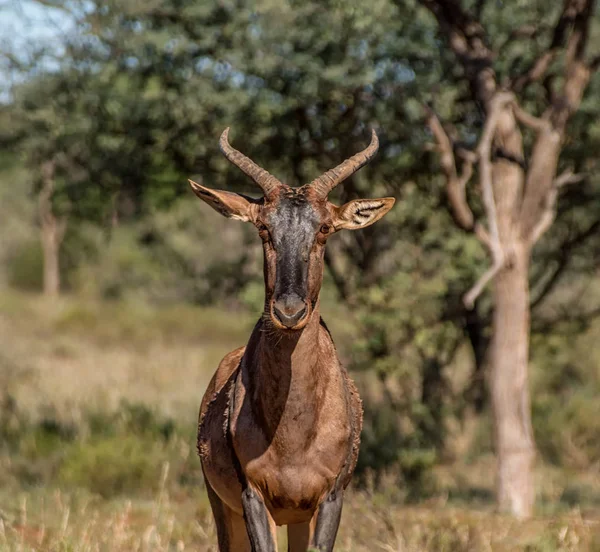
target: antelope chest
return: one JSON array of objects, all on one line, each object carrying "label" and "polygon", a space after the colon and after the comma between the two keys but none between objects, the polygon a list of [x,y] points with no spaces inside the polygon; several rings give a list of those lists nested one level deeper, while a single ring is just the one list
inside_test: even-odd
[{"label": "antelope chest", "polygon": [[336,484],[336,480],[348,460],[351,447],[351,432],[347,406],[343,401],[334,402],[322,404],[317,416],[310,407],[283,412],[276,428],[266,428],[248,412],[242,412],[234,419],[231,427],[234,447],[246,479],[251,486],[259,492],[278,524],[296,523],[308,520],[320,503]]}]

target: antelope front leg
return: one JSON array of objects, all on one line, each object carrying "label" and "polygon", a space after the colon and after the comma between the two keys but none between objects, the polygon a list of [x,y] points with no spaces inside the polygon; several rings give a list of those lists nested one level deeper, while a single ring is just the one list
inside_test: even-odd
[{"label": "antelope front leg", "polygon": [[276,552],[275,529],[275,524],[262,499],[249,485],[242,493],[242,502],[246,527],[251,544],[252,552]]},{"label": "antelope front leg", "polygon": [[312,546],[316,548],[319,552],[332,552],[340,522],[343,503],[343,491],[339,491],[333,490],[319,507],[315,531],[314,533]]}]

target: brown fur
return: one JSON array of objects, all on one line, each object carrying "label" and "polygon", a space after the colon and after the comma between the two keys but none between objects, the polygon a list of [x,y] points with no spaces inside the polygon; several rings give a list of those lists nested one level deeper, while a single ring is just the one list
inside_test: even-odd
[{"label": "brown fur", "polygon": [[[220,364],[206,391],[201,405],[198,438],[198,448],[207,482],[230,512],[242,516],[240,469],[247,483],[260,494],[276,525],[311,523],[320,503],[336,485],[342,489],[348,485],[357,460],[362,424],[362,407],[355,385],[339,362],[329,333],[319,321],[317,314],[298,338],[281,338],[277,354],[263,349],[270,339],[261,322],[256,326],[248,346],[229,353]],[[290,357],[289,362],[278,362],[285,354]],[[303,363],[309,354],[316,362]]]},{"label": "brown fur", "polygon": [[310,184],[294,189],[281,183],[228,144],[226,129],[221,139],[221,147],[226,156],[262,187],[266,196],[259,201],[229,192],[209,189],[190,180],[194,192],[214,209],[228,217],[253,223],[259,230],[264,252],[265,309],[246,346],[231,352],[221,362],[206,391],[201,404],[198,431],[198,451],[217,528],[220,552],[242,552],[251,550],[247,527],[256,546],[271,548],[268,532],[275,543],[275,525],[288,525],[289,552],[304,552],[314,539],[330,550],[335,539],[344,490],[349,483],[357,462],[362,424],[362,404],[355,386],[340,362],[331,337],[319,314],[319,295],[323,277],[325,245],[329,236],[341,229],[359,229],[370,225],[386,214],[394,203],[394,199],[354,200],[339,208],[327,200],[328,191],[363,165],[376,153],[378,141],[374,132],[369,147]]}]

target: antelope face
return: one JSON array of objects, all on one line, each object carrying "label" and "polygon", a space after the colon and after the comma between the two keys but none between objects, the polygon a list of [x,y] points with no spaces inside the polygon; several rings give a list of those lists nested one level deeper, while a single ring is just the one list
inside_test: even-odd
[{"label": "antelope face", "polygon": [[220,145],[224,154],[258,184],[265,192],[264,198],[257,200],[239,194],[211,189],[190,181],[195,194],[224,216],[254,223],[263,242],[265,286],[266,290],[265,312],[274,327],[283,331],[297,331],[303,329],[309,321],[318,298],[322,282],[324,266],[324,247],[329,236],[342,229],[360,229],[374,223],[386,214],[394,204],[394,198],[354,200],[339,208],[326,199],[330,190],[370,160],[377,151],[378,143],[374,131],[370,146],[312,182],[299,188],[292,188],[280,182],[229,145],[227,138],[228,128],[222,135]]},{"label": "antelope face", "polygon": [[308,321],[318,298],[323,272],[324,245],[332,227],[332,218],[323,202],[310,202],[302,189],[288,189],[281,192],[276,200],[265,204],[259,212],[256,223],[263,245],[265,264],[265,277],[268,313],[274,326],[280,329],[298,330],[304,327]]}]

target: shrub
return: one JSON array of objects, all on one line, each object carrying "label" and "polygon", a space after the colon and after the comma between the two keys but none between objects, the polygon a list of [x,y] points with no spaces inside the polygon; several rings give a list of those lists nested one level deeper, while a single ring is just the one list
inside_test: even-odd
[{"label": "shrub", "polygon": [[419,402],[411,400],[396,384],[394,375],[382,381],[371,374],[358,374],[357,381],[363,401],[364,415],[360,454],[357,466],[357,476],[373,474],[378,487],[384,475],[393,471],[398,474],[399,484],[408,500],[430,494],[436,488],[432,469],[439,458],[434,443],[425,430],[427,413]]},{"label": "shrub", "polygon": [[43,256],[41,246],[38,240],[32,240],[25,242],[19,246],[9,255],[6,268],[7,272],[7,282],[14,288],[26,291],[40,291],[43,287]]},{"label": "shrub", "polygon": [[568,333],[534,337],[534,368],[532,372],[532,420],[537,446],[543,457],[554,464],[575,469],[588,469],[595,464],[600,456],[600,403],[597,398],[600,393],[600,381],[597,368],[599,359],[595,351],[600,324],[596,324],[588,333],[575,336]]},{"label": "shrub", "polygon": [[68,485],[85,488],[104,497],[109,497],[124,493],[142,489],[152,492],[157,488],[160,477],[161,465],[157,458],[152,441],[135,435],[122,435],[117,437],[99,438],[77,444],[72,447],[59,472],[59,481]]}]

